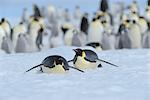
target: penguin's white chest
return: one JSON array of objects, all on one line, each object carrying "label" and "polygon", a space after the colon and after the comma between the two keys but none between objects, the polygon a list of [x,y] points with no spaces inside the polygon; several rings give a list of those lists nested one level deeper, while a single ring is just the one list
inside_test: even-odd
[{"label": "penguin's white chest", "polygon": [[83,58],[81,57],[77,57],[77,59],[74,65],[75,67],[81,69],[81,70],[88,69],[95,69],[97,66],[98,65],[97,62],[91,62],[87,61]]},{"label": "penguin's white chest", "polygon": [[50,68],[42,66],[42,71],[45,73],[53,73],[56,74],[54,73],[59,74],[66,73],[66,72],[63,67],[62,65],[57,65],[53,68]]}]

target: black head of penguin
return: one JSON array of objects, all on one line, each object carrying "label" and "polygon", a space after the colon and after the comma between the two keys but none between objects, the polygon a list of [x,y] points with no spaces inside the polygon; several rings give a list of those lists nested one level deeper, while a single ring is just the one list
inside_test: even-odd
[{"label": "black head of penguin", "polygon": [[96,20],[96,18],[94,18],[93,17],[92,22],[95,22]]},{"label": "black head of penguin", "polygon": [[61,29],[63,31],[64,35],[69,29],[62,26]]},{"label": "black head of penguin", "polygon": [[100,5],[100,10],[104,12],[108,11],[109,7],[108,2],[108,0],[101,0]]},{"label": "black head of penguin", "polygon": [[5,18],[2,18],[1,21],[2,23],[5,22]]}]

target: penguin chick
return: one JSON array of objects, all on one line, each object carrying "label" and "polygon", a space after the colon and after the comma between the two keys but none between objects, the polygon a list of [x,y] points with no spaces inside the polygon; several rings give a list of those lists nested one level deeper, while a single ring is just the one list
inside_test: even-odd
[{"label": "penguin chick", "polygon": [[92,50],[84,49],[76,48],[78,49],[74,49],[75,53],[76,53],[73,59],[74,60],[67,61],[69,62],[73,62],[74,66],[79,69],[83,70],[88,69],[95,69],[97,67],[102,67],[101,63],[99,62],[104,62],[111,65],[118,67],[118,66],[106,61],[99,59],[97,54],[93,51]]},{"label": "penguin chick", "polygon": [[61,56],[57,55],[51,55],[53,56],[49,56],[44,59],[41,64],[37,65],[38,66],[33,67],[25,72],[28,72],[33,69],[39,67],[40,67],[40,71],[46,73],[52,73],[57,74],[66,73],[69,69],[70,68],[76,69],[77,70],[81,72],[85,72],[79,69],[68,65],[68,63],[66,59]]}]

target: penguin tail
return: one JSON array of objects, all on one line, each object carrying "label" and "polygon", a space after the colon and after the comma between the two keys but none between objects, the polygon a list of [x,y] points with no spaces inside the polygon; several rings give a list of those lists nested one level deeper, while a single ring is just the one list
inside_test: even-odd
[{"label": "penguin tail", "polygon": [[116,65],[104,60],[100,59],[97,60],[108,64],[116,67],[120,67]]},{"label": "penguin tail", "polygon": [[68,67],[79,71],[83,73],[84,73],[84,71],[75,67],[70,66]]},{"label": "penguin tail", "polygon": [[26,71],[27,72],[28,72],[44,64],[40,64],[38,65],[33,67]]}]

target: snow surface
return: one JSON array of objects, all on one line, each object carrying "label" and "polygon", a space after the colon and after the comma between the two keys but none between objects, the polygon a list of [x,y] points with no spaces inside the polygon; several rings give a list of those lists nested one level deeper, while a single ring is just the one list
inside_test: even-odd
[{"label": "snow surface", "polygon": [[60,47],[49,50],[36,53],[16,54],[6,55],[8,54],[1,54],[0,59],[0,100],[66,100],[64,99],[71,100],[150,100],[150,51],[149,49],[129,50],[107,51],[98,52],[99,58],[109,61],[120,66],[119,68],[115,67],[102,63],[103,67],[98,69],[92,70],[87,70],[84,74],[74,70],[70,70],[68,73],[64,74],[57,75],[53,74],[40,74],[36,73],[36,69],[28,73],[23,73],[28,69],[42,62],[45,57],[56,54],[60,55],[64,57],[68,60],[72,59],[74,55],[72,48],[76,47]]}]

